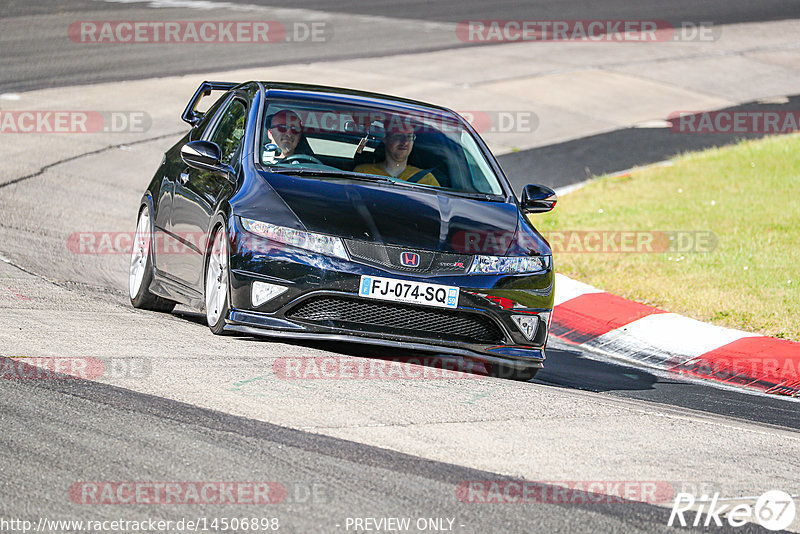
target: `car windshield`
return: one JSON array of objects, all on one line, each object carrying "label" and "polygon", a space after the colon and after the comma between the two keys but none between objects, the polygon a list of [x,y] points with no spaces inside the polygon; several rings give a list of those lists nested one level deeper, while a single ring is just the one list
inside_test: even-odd
[{"label": "car windshield", "polygon": [[329,179],[346,177],[425,188],[433,188],[455,192],[488,195],[503,195],[503,187],[472,134],[458,120],[433,110],[426,112],[401,112],[382,110],[378,108],[284,99],[271,99],[266,107],[262,130],[261,163],[277,170]]}]

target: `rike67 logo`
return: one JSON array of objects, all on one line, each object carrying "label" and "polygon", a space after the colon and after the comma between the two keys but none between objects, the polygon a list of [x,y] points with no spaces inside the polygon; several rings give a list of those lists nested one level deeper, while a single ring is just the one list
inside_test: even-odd
[{"label": "rike67 logo", "polygon": [[[690,493],[678,493],[675,498],[668,521],[668,526],[693,527],[707,527],[711,526],[722,527],[726,523],[731,527],[740,527],[749,522],[754,522],[771,531],[783,530],[793,523],[796,513],[796,506],[792,496],[780,490],[770,490],[756,499],[722,499],[717,492],[711,497],[704,495],[698,498]],[[755,504],[746,502],[756,500]]]}]

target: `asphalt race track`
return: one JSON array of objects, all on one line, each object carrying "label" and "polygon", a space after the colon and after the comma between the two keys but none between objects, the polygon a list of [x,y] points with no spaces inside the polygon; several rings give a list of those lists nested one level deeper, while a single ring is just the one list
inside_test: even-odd
[{"label": "asphalt race track", "polygon": [[[476,19],[577,20],[598,18],[620,20],[643,18],[668,21],[673,24],[710,22],[716,24],[792,19],[800,16],[800,6],[792,0],[782,0],[756,3],[745,0],[680,0],[668,2],[653,0],[630,2],[619,0],[596,2],[585,0],[484,2],[476,0],[459,2],[456,10],[448,1],[378,2],[359,1],[333,2],[328,0],[300,1],[237,0],[227,3],[240,6],[239,19],[256,13],[265,19],[289,22],[322,21],[330,23],[332,38],[323,44],[310,42],[276,44],[267,55],[259,46],[238,46],[234,55],[226,46],[202,45],[187,47],[171,47],[157,44],[138,49],[122,46],[101,47],[63,42],[64,25],[87,20],[205,20],[203,4],[220,5],[224,2],[53,0],[11,0],[5,2],[0,24],[1,68],[0,93],[38,88],[144,78],[195,72],[211,72],[236,68],[384,55],[469,46],[449,35],[433,30],[455,27],[460,21]],[[183,5],[199,7],[181,10]],[[151,57],[159,57],[161,61],[154,63]],[[232,11],[231,19],[236,20],[236,11]]]},{"label": "asphalt race track", "polygon": [[[36,486],[22,495],[4,487],[3,517],[18,515],[31,502],[45,503],[51,518],[75,516],[75,510],[52,500],[50,488],[62,486],[66,478],[85,480],[85,473],[95,471],[94,463],[106,455],[115,457],[115,475],[135,481],[149,476],[167,480],[194,480],[200,470],[206,480],[289,480],[287,501],[275,510],[258,510],[259,515],[275,514],[281,518],[281,531],[297,532],[336,531],[336,524],[344,525],[347,517],[403,517],[411,513],[419,517],[457,517],[461,531],[489,531],[497,527],[510,532],[526,532],[531,526],[557,532],[567,511],[558,503],[519,508],[512,505],[482,507],[455,501],[452,489],[465,480],[514,480],[497,474],[418,458],[352,442],[294,430],[96,384],[70,383],[66,386],[15,384],[3,389],[4,436],[2,440],[6,480],[36,480]],[[649,531],[649,524],[666,524],[668,509],[640,503],[597,504],[569,507],[570,521],[595,524],[604,530]],[[176,522],[184,517],[221,516],[250,517],[253,512],[245,505],[237,507],[168,507],[158,517]],[[92,518],[109,519],[131,515],[123,504],[90,511]],[[39,435],[36,446],[40,454],[18,449],[18,438],[8,436]]]},{"label": "asphalt race track", "polygon": [[[179,308],[169,316],[132,310],[127,297],[127,255],[65,255],[65,237],[80,231],[133,230],[136,204],[163,151],[174,143],[185,126],[175,121],[145,134],[127,134],[110,144],[72,138],[47,144],[2,134],[7,162],[0,184],[0,369],[22,365],[7,358],[60,356],[104,360],[107,372],[93,380],[0,380],[0,532],[17,532],[1,520],[170,520],[231,517],[280,518],[280,532],[388,532],[351,523],[354,518],[440,519],[414,531],[499,532],[662,532],[668,530],[670,499],[595,500],[592,493],[574,492],[569,499],[497,504],[466,501],[457,488],[470,481],[539,481],[546,492],[556,485],[592,481],[654,482],[678,491],[742,499],[774,489],[799,494],[800,422],[795,401],[722,388],[591,357],[559,342],[548,348],[546,368],[529,384],[483,377],[441,380],[281,380],[271,371],[277,360],[295,357],[383,360],[408,354],[337,343],[288,343],[243,337],[213,337],[197,312]],[[701,1],[503,2],[411,2],[235,1],[205,9],[200,2],[11,1],[0,14],[0,95],[52,88],[46,97],[69,103],[82,89],[60,95],[60,87],[114,82],[118,88],[145,87],[166,76],[453,49],[471,46],[442,31],[465,19],[630,19],[638,17],[726,24],[800,19],[798,2]],[[256,12],[282,21],[326,21],[335,38],[324,44],[284,43],[262,50],[211,45],[128,47],[65,43],[65,26],[79,20],[238,20]],[[671,136],[658,129],[625,128],[501,155],[500,160],[518,188],[531,175],[552,186],[571,185],[595,174],[657,161],[684,150],[733,142],[739,137]],[[75,495],[75,485],[106,482],[274,482],[287,490],[276,504],[87,504]],[[139,95],[178,117],[182,103]],[[760,525],[750,524],[718,531],[766,532]],[[50,528],[44,532],[101,532],[87,527]],[[797,96],[781,104],[752,104],[796,110]],[[799,519],[788,530],[800,532]]]}]

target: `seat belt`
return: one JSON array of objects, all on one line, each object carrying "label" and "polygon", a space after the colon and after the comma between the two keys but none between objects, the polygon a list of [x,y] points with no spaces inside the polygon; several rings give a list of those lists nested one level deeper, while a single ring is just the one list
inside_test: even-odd
[{"label": "seat belt", "polygon": [[407,181],[411,183],[417,183],[426,175],[432,172],[436,168],[431,168],[427,169],[424,169],[417,172],[410,177]]}]

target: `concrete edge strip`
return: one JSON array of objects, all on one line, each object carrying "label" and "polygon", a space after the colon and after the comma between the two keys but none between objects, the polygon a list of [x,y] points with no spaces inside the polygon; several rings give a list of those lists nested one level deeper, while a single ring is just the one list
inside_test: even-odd
[{"label": "concrete edge strip", "polygon": [[766,393],[800,397],[800,343],[712,325],[622,298],[556,273],[556,295],[550,334],[565,342],[620,359],[682,375],[715,381],[726,385],[743,387]]}]

